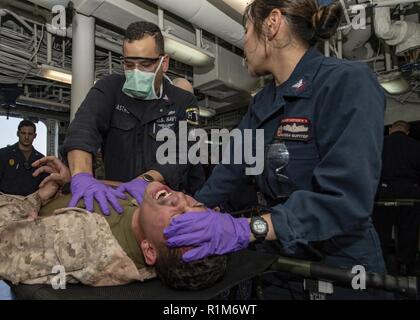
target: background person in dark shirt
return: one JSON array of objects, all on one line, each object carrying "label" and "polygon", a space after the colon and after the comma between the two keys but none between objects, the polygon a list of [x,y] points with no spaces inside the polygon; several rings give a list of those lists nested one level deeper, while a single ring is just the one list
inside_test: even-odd
[{"label": "background person in dark shirt", "polygon": [[[389,128],[389,135],[384,140],[382,173],[377,195],[377,200],[414,199],[420,200],[420,142],[408,136],[410,131],[410,127],[408,123],[404,121],[397,121]],[[380,237],[383,252],[389,271],[390,272],[414,274],[418,248],[419,212],[420,206],[414,202],[410,205],[398,206],[384,206],[376,205],[373,216],[374,225],[377,230]],[[396,265],[392,260],[392,229],[395,225],[396,237]]]},{"label": "background person in dark shirt", "polygon": [[35,169],[31,167],[31,163],[45,156],[37,151],[33,146],[33,142],[37,135],[36,132],[36,127],[34,123],[28,120],[22,120],[18,126],[17,137],[18,135],[19,140],[16,144],[0,149],[0,192],[10,194],[26,196],[36,191],[39,185],[46,175],[41,175],[37,177],[33,177],[32,175]]}]

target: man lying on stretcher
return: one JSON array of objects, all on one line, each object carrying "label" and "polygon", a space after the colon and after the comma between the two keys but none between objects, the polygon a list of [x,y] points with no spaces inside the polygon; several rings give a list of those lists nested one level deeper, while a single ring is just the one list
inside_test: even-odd
[{"label": "man lying on stretcher", "polygon": [[157,276],[169,286],[182,289],[198,289],[211,286],[224,275],[227,264],[227,256],[215,256],[185,264],[180,257],[188,248],[170,249],[166,247],[163,231],[174,217],[192,209],[196,212],[207,210],[204,206],[185,194],[171,190],[166,186],[157,182],[149,183],[140,206],[127,194],[127,199],[120,202],[124,209],[124,213],[120,215],[113,211],[107,216],[103,215],[99,206],[95,202],[94,213],[84,210],[83,200],[79,202],[77,208],[66,208],[71,196],[59,193],[60,186],[70,180],[70,173],[66,166],[54,157],[46,157],[34,163],[35,167],[42,166],[34,173],[49,172],[50,176],[41,184],[38,191],[26,197],[13,196],[0,193],[0,279],[6,279],[15,284],[51,284],[53,267],[59,265],[64,267],[68,284],[78,282],[92,286],[103,286],[122,285],[134,281],[141,281]]}]

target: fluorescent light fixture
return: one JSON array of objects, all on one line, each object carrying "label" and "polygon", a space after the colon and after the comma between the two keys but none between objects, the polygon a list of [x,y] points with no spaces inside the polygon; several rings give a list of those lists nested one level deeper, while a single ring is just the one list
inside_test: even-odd
[{"label": "fluorescent light fixture", "polygon": [[43,64],[38,66],[39,71],[39,75],[44,78],[64,83],[69,84],[73,83],[72,82],[72,73],[69,71],[64,69],[51,66],[49,65]]},{"label": "fluorescent light fixture", "polygon": [[379,75],[378,78],[381,85],[386,92],[391,95],[397,95],[406,93],[411,90],[411,88],[409,84],[403,77],[401,72],[397,71],[392,71],[390,72],[384,73]]},{"label": "fluorescent light fixture", "polygon": [[214,55],[194,45],[167,33],[163,33],[165,41],[165,52],[171,56],[174,59],[189,65],[196,67],[202,67],[210,65],[214,63],[215,57]]},{"label": "fluorescent light fixture", "polygon": [[210,118],[215,116],[216,115],[216,111],[213,109],[205,107],[201,107],[200,105],[199,110],[199,116],[205,118]]}]

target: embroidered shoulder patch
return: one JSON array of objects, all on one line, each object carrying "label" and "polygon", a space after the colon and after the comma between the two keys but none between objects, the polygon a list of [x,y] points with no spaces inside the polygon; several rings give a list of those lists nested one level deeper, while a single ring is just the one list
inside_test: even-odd
[{"label": "embroidered shoulder patch", "polygon": [[188,124],[195,125],[195,126],[199,125],[199,111],[198,107],[191,107],[186,109],[186,119]]},{"label": "embroidered shoulder patch", "polygon": [[308,141],[310,134],[310,120],[307,118],[286,118],[282,119],[279,127],[277,131],[277,137],[285,140]]}]

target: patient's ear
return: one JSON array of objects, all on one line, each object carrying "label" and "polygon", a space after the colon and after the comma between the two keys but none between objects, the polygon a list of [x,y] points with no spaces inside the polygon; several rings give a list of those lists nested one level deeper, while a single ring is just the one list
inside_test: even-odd
[{"label": "patient's ear", "polygon": [[141,243],[141,249],[143,253],[143,255],[145,259],[146,264],[152,266],[156,263],[157,255],[157,251],[153,245],[147,240],[143,240]]}]

